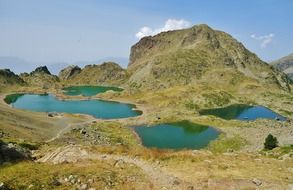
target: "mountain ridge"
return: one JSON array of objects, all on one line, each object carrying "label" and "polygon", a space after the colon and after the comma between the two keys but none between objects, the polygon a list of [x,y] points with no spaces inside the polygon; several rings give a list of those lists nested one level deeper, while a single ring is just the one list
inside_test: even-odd
[{"label": "mountain ridge", "polygon": [[279,59],[270,63],[273,66],[279,70],[283,72],[293,81],[293,53],[290,54]]},{"label": "mountain ridge", "polygon": [[94,64],[92,65],[87,65],[83,68],[82,69],[74,67],[75,66],[68,67],[63,70],[58,75],[62,77],[61,78],[65,75],[74,71],[71,69],[75,69],[76,72],[67,77],[66,81],[71,84],[80,84],[101,85],[107,85],[107,84],[111,85],[116,84],[114,85],[119,85],[121,84],[128,78],[127,71],[120,66],[119,64],[112,62],[105,62],[99,65]]},{"label": "mountain ridge", "polygon": [[[253,53],[248,50],[239,42],[230,35],[222,31],[214,30],[205,24],[200,24],[187,29],[178,30],[163,32],[154,36],[145,37],[131,47],[130,61],[127,70],[131,73],[130,83],[134,83],[138,86],[150,88],[159,84],[164,88],[172,86],[201,82],[209,82],[209,80],[215,83],[222,81],[220,76],[216,76],[218,73],[223,72],[219,75],[228,75],[232,72],[235,78],[245,79],[266,84],[273,83],[284,89],[289,90],[286,80],[282,74],[272,69],[268,64],[261,60]],[[226,84],[228,86],[232,79],[231,75]],[[215,80],[207,75],[214,75],[216,80]]]},{"label": "mountain ridge", "polygon": [[51,74],[47,67],[48,66],[42,66],[38,67],[33,71],[28,74],[29,73],[22,73],[19,75],[28,85],[38,87],[45,89],[55,86],[60,81],[58,77],[59,76],[53,75]]},{"label": "mountain ridge", "polygon": [[9,69],[0,69],[0,92],[2,88],[5,88],[11,86],[22,86],[26,85],[25,81],[22,79],[17,75]]},{"label": "mountain ridge", "polygon": [[99,65],[87,65],[83,68],[72,66],[66,67],[59,73],[59,77],[51,74],[46,66],[37,68],[29,74],[25,73],[19,75],[27,84],[33,86],[41,86],[47,88],[56,84],[60,81],[70,85],[79,85],[83,84],[96,85],[116,85],[128,86],[129,88],[148,89],[156,89],[191,84],[201,84],[225,88],[245,89],[263,87],[275,87],[290,91],[290,86],[285,75],[277,71],[260,59],[256,55],[245,48],[243,44],[239,42],[230,35],[224,32],[213,29],[205,24],[201,24],[186,29],[163,32],[153,36],[148,36],[143,38],[131,47],[129,62],[127,69],[124,69],[116,63],[112,62],[105,62]]}]

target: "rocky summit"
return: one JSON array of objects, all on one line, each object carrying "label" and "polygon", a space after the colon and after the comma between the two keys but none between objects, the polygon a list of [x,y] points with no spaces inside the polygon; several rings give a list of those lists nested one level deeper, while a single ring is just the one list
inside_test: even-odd
[{"label": "rocky summit", "polygon": [[[122,84],[127,78],[127,72],[116,63],[112,62],[106,62],[99,65],[94,65],[96,64],[86,66],[79,72],[75,74],[68,78],[67,82],[69,83],[78,84],[90,84],[94,85],[101,84]],[[59,74],[62,80],[63,79],[62,77],[65,71],[64,71]]]},{"label": "rocky summit", "polygon": [[51,75],[50,71],[48,70],[47,66],[40,66],[42,67],[37,67],[35,70],[30,73],[31,75],[40,74],[46,74]]},{"label": "rocky summit", "polygon": [[276,68],[281,71],[288,75],[288,76],[293,82],[293,53],[280,59],[272,62],[271,64]]},{"label": "rocky summit", "polygon": [[177,85],[194,84],[203,82],[208,83],[214,86],[236,86],[244,88],[248,88],[252,86],[267,85],[289,90],[286,77],[281,73],[276,71],[269,65],[261,60],[253,53],[248,50],[239,42],[230,35],[221,31],[214,30],[207,25],[201,24],[187,29],[164,32],[154,36],[149,36],[143,38],[131,48],[130,61],[128,66],[128,70],[131,75],[130,79],[130,83],[135,86],[151,88],[158,87],[164,88]]},{"label": "rocky summit", "polygon": [[56,76],[51,74],[47,67],[46,66],[42,66],[37,68],[29,74],[28,73],[24,73],[20,74],[20,76],[27,84],[31,86],[35,86],[43,88],[48,88],[55,85],[59,82],[59,78]]},{"label": "rocky summit", "polygon": [[25,83],[20,77],[8,69],[0,69],[0,86],[1,88],[10,86],[15,85],[24,85]]},{"label": "rocky summit", "polygon": [[81,72],[81,68],[75,65],[70,65],[72,66],[69,66],[65,68],[60,71],[59,75],[58,75],[61,80],[67,80],[72,78]]}]

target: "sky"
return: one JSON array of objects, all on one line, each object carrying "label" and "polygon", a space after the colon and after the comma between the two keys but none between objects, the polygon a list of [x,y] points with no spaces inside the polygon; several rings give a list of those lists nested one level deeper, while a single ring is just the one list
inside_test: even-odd
[{"label": "sky", "polygon": [[[15,59],[23,61],[18,64],[11,64],[11,70],[20,69],[19,65],[25,66],[31,64],[37,65],[50,64],[55,65],[59,63],[71,64],[83,62],[95,62],[110,59],[121,60],[121,65],[126,68],[131,46],[147,35],[154,35],[162,31],[184,28],[203,23],[207,24],[215,29],[224,31],[230,34],[265,61],[272,61],[293,52],[293,0],[245,0],[241,1],[231,0],[223,0],[219,1],[213,0],[125,0],[121,1],[115,0],[0,0],[0,69]],[[12,59],[4,64],[3,60]]]}]

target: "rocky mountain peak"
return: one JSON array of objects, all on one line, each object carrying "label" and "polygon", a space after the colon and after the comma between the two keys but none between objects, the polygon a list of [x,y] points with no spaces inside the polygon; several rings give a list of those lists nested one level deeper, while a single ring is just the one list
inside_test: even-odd
[{"label": "rocky mountain peak", "polygon": [[271,63],[274,67],[283,72],[293,81],[293,53],[289,54],[289,55],[282,58]]},{"label": "rocky mountain peak", "polygon": [[72,66],[69,66],[65,68],[60,71],[59,75],[58,75],[61,80],[67,80],[75,76],[81,72],[81,68],[75,65],[70,65]]},{"label": "rocky mountain peak", "polygon": [[0,75],[5,76],[11,77],[12,76],[17,76],[9,69],[0,69]]},{"label": "rocky mountain peak", "polygon": [[67,78],[67,82],[72,83],[81,84],[85,84],[89,85],[90,84],[95,85],[99,84],[100,85],[119,84],[127,78],[127,74],[126,70],[116,63],[112,62],[105,62],[101,64],[93,64],[87,65],[82,69],[81,70],[77,67],[75,66],[69,67],[61,71],[59,74],[60,79],[63,80]]},{"label": "rocky mountain peak", "polygon": [[17,75],[9,69],[0,69],[0,88],[1,86],[16,85],[22,85],[26,83]]},{"label": "rocky mountain peak", "polygon": [[101,64],[100,67],[103,68],[112,68],[119,69],[123,70],[120,65],[114,62],[105,62]]},{"label": "rocky mountain peak", "polygon": [[[145,37],[131,47],[130,59],[128,70],[131,75],[130,81],[142,87],[147,86],[150,88],[157,85],[168,87],[176,85],[183,85],[191,83],[201,82],[218,83],[222,83],[229,86],[233,83],[242,83],[244,79],[261,81],[265,83],[273,83],[278,85],[285,89],[289,89],[287,83],[283,76],[279,73],[275,71],[266,63],[261,60],[253,53],[248,50],[239,42],[230,35],[224,32],[213,29],[205,24],[200,24],[187,29],[178,30],[163,32],[153,36]],[[227,75],[227,77],[219,77],[219,72],[221,76]],[[211,79],[210,75],[214,75]]]},{"label": "rocky mountain peak", "polygon": [[42,67],[38,67],[33,71],[30,74],[24,73],[19,76],[29,85],[32,86],[37,86],[46,89],[57,84],[59,82],[59,78],[56,76],[51,74],[47,67],[48,66],[40,66]]},{"label": "rocky mountain peak", "polygon": [[205,24],[200,24],[187,29],[170,31],[160,33],[154,36],[148,36],[143,38],[138,42],[132,46],[131,50],[129,66],[133,65],[142,57],[150,57],[164,51],[169,51],[180,48],[190,48],[190,46],[194,46],[202,44],[206,44],[206,48],[209,48],[213,50],[220,47],[220,43],[218,40],[217,32]]},{"label": "rocky mountain peak", "polygon": [[39,73],[51,75],[50,71],[48,70],[47,66],[39,66],[41,67],[37,67],[33,72],[32,70],[31,75]]}]

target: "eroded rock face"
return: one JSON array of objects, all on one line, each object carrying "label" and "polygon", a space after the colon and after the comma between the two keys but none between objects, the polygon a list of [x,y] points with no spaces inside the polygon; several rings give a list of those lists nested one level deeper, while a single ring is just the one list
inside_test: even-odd
[{"label": "eroded rock face", "polygon": [[79,68],[79,67],[75,65],[70,65],[72,66],[69,66],[60,71],[59,75],[58,75],[61,80],[67,80],[75,76],[81,72],[81,68]]},{"label": "eroded rock face", "polygon": [[205,24],[192,27],[187,29],[164,32],[154,36],[149,36],[143,38],[131,48],[130,60],[127,71],[131,74],[129,82],[130,86],[136,86],[149,88],[158,87],[162,87],[166,88],[178,85],[184,85],[192,83],[207,82],[215,86],[235,86],[250,80],[257,86],[263,86],[263,84],[272,85],[289,91],[286,81],[280,72],[276,71],[267,64],[261,60],[253,53],[248,50],[239,42],[230,35],[221,31],[214,30]]}]

